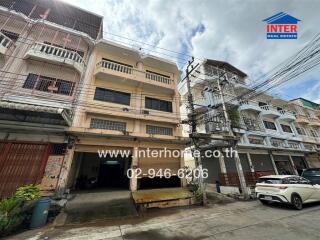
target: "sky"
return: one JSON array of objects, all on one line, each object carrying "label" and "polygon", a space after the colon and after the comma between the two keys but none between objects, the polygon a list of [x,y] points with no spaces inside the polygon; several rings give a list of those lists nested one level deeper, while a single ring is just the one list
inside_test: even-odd
[{"label": "sky", "polygon": [[[311,40],[314,35],[319,32],[320,14],[320,1],[315,0],[215,0],[75,0],[62,0],[64,1],[100,15],[104,16],[104,38],[130,45],[135,48],[143,47],[143,51],[166,58],[174,60],[181,69],[191,55],[198,59],[206,58],[226,61],[247,73],[251,81],[255,81],[298,51]],[[320,104],[320,66],[302,76],[276,88],[271,94],[287,99],[303,97]],[[285,12],[301,20],[298,25],[298,40],[266,40],[266,25],[262,20],[280,12]]]}]

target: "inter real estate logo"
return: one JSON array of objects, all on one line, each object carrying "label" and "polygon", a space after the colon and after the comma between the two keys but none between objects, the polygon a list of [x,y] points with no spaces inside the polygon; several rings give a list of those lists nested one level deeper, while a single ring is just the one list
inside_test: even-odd
[{"label": "inter real estate logo", "polygon": [[300,20],[286,13],[282,12],[279,13],[274,15],[270,17],[263,20],[263,21],[267,23],[266,29],[267,39],[297,39],[298,37],[298,22],[302,20]]}]

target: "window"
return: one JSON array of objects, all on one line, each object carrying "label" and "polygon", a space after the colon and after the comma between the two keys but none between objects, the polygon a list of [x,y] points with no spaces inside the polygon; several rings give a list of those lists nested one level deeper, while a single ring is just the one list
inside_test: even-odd
[{"label": "window", "polygon": [[96,100],[114,103],[126,105],[130,105],[130,100],[131,94],[129,93],[122,92],[106,89],[96,87],[95,93],[94,100]]},{"label": "window", "polygon": [[146,128],[146,133],[151,134],[165,135],[172,136],[173,134],[173,129],[171,128],[157,126],[147,125]]},{"label": "window", "polygon": [[145,100],[145,107],[149,109],[160,110],[158,111],[172,112],[172,102],[167,101],[146,97]]},{"label": "window", "polygon": [[296,129],[299,135],[306,135],[306,133],[304,129],[299,127],[296,127]]},{"label": "window", "polygon": [[126,122],[122,122],[106,120],[102,119],[93,118],[91,119],[90,128],[99,129],[111,130],[120,131],[126,131]]},{"label": "window", "polygon": [[12,32],[4,30],[1,30],[1,31],[5,36],[9,38],[14,42],[16,42],[18,40],[19,36],[19,34]]},{"label": "window", "polygon": [[311,136],[314,137],[318,137],[318,135],[316,131],[311,129],[310,130]]},{"label": "window", "polygon": [[261,108],[261,106],[266,106],[268,104],[263,102],[258,102],[258,104]]},{"label": "window", "polygon": [[75,84],[74,82],[59,79],[43,76],[30,73],[27,77],[27,78],[23,85],[23,88],[30,89],[34,89],[39,91],[55,93],[56,94],[66,95],[71,96],[73,92]]},{"label": "window", "polygon": [[292,130],[290,126],[282,124],[280,124],[283,131],[288,133],[292,133]]},{"label": "window", "polygon": [[263,138],[253,137],[249,137],[248,139],[250,144],[253,144],[264,145],[264,139]]},{"label": "window", "polygon": [[263,121],[265,126],[265,128],[273,130],[277,130],[276,126],[274,122],[267,121]]}]

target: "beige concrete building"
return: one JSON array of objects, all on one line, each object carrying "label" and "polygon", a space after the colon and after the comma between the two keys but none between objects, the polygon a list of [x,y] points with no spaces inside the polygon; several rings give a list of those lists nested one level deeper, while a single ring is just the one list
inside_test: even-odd
[{"label": "beige concrete building", "polygon": [[[180,77],[180,73],[175,63],[158,57],[143,54],[137,50],[101,39],[96,45],[90,57],[83,87],[76,105],[75,115],[72,126],[67,132],[75,137],[74,154],[70,156],[67,169],[59,187],[79,190],[88,188],[84,183],[88,178],[97,181],[94,188],[115,189],[129,189],[133,191],[143,189],[165,187],[181,187],[181,181],[176,175],[167,179],[158,177],[150,178],[150,169],[170,169],[172,175],[177,174],[178,169],[183,166],[183,157],[171,154],[159,156],[143,155],[142,150],[157,151],[166,149],[170,152],[184,149],[186,140],[181,135],[179,106],[180,102],[177,87],[177,83]],[[129,155],[113,157],[109,154],[101,158],[97,152],[102,150],[121,150],[128,151]],[[130,180],[127,175],[128,169],[136,169],[138,177]]]},{"label": "beige concrete building", "polygon": [[0,197],[10,196],[20,185],[35,183],[42,183],[42,189],[51,192],[55,191],[60,173],[61,168],[64,164],[64,156],[69,155],[68,146],[73,141],[65,131],[72,123],[75,102],[83,83],[83,78],[87,69],[88,61],[96,39],[101,38],[102,17],[77,8],[60,1],[52,0],[37,1],[31,0],[2,0],[0,4],[0,124]]}]

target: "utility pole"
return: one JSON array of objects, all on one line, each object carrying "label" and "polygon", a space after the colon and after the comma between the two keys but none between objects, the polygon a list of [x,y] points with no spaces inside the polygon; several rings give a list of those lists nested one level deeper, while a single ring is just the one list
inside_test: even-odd
[{"label": "utility pole", "polygon": [[[227,71],[223,70],[223,73],[219,75],[217,80],[219,92],[221,96],[222,107],[225,119],[225,123],[226,122],[230,132],[231,136],[235,137],[234,133],[233,133],[230,120],[227,111],[226,104],[224,98],[223,85],[221,81],[221,77],[225,78],[226,72]],[[248,195],[247,187],[244,174],[243,175],[243,171],[240,158],[239,157],[237,153],[234,157],[236,167],[239,178],[240,185],[244,198],[247,199],[249,198],[249,193]],[[233,149],[237,152],[237,140],[231,140],[231,145]]]},{"label": "utility pole", "polygon": [[[194,61],[194,57],[192,57],[192,61],[188,61],[188,64],[186,68],[186,75],[185,77],[187,85],[187,89],[188,93],[187,98],[190,112],[188,115],[188,121],[191,127],[191,132],[189,135],[190,139],[191,138],[194,149],[200,151],[198,147],[198,142],[197,144],[198,139],[195,135],[197,132],[197,126],[196,113],[195,111],[193,97],[191,89],[191,84],[190,75],[199,65],[199,63],[194,66],[192,65]],[[199,180],[199,187],[202,193],[202,197],[203,205],[206,205],[207,200],[206,195],[203,178],[202,173],[202,166],[201,155],[200,157],[197,155],[193,155],[194,158],[196,163],[196,167],[198,168],[200,172],[198,182]]]}]

